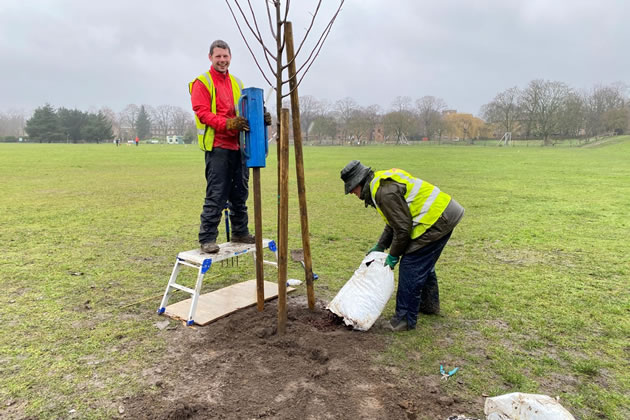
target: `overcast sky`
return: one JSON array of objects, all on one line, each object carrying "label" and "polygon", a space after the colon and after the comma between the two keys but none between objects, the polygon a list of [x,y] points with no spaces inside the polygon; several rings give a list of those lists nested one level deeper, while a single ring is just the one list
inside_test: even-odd
[{"label": "overcast sky", "polygon": [[[334,102],[345,97],[352,97],[362,106],[377,104],[388,111],[397,96],[408,96],[415,100],[427,94],[442,98],[451,109],[475,114],[498,93],[513,86],[524,87],[533,79],[558,80],[578,90],[619,82],[630,83],[630,9],[624,0],[346,0],[323,49],[300,86],[299,93]],[[187,83],[209,68],[208,46],[217,37],[228,42],[232,50],[231,72],[241,78],[247,86],[267,87],[240,35],[224,0],[111,0],[99,2],[79,0],[0,0],[0,111],[16,109],[28,112],[45,103],[84,110],[95,110],[105,106],[119,112],[128,104],[175,105],[190,109]],[[289,17],[293,22],[296,45],[303,36],[317,1],[292,0]],[[324,0],[316,25],[298,60],[299,67],[334,11],[337,0]],[[264,12],[259,14],[261,29],[267,34],[270,28]],[[255,51],[269,78],[271,72],[257,47]],[[264,0],[250,0],[259,5]]]}]

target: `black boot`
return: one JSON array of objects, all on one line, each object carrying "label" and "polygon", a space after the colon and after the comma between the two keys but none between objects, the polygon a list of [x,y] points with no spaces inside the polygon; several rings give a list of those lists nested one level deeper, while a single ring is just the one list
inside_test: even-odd
[{"label": "black boot", "polygon": [[439,289],[437,283],[427,285],[422,289],[421,294],[421,302],[419,308],[419,312],[424,314],[431,315],[435,315],[439,314],[440,310],[439,295]]}]

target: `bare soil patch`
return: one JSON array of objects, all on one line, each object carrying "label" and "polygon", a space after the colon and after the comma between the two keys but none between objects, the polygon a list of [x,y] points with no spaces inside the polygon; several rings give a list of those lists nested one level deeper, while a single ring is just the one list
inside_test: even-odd
[{"label": "bare soil patch", "polygon": [[303,296],[289,297],[287,334],[277,335],[277,307],[275,301],[267,302],[261,314],[254,307],[242,310],[207,326],[193,329],[180,326],[162,331],[168,342],[169,351],[153,367],[142,372],[147,384],[147,392],[120,401],[119,411],[122,418],[145,419],[439,419],[445,419],[452,415],[478,412],[483,401],[463,401],[445,392],[437,375],[429,377],[411,377],[392,366],[377,363],[375,359],[384,348],[391,336],[375,326],[367,333],[349,330],[318,301],[315,311],[310,311]]}]

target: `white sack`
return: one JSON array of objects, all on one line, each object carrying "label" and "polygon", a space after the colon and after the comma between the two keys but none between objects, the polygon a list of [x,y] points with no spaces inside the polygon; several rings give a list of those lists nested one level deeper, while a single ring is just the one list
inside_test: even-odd
[{"label": "white sack", "polygon": [[382,312],[394,289],[394,275],[393,270],[384,264],[388,254],[381,252],[372,252],[365,257],[360,266],[327,307],[330,311],[343,318],[346,325],[352,326],[355,330],[367,331],[375,322]]},{"label": "white sack", "polygon": [[487,420],[575,420],[573,416],[553,398],[546,395],[518,393],[518,392],[485,399],[484,413],[487,415]]}]

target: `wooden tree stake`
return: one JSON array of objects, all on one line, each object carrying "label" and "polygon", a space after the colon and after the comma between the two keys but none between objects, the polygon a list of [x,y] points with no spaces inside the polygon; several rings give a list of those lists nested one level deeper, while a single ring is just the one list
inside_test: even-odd
[{"label": "wooden tree stake", "polygon": [[279,140],[280,154],[279,168],[280,174],[280,183],[279,198],[280,202],[279,211],[278,242],[278,334],[282,335],[286,332],[287,314],[287,290],[286,283],[288,279],[287,273],[288,263],[288,181],[289,148],[288,146],[289,130],[289,112],[287,108],[282,108],[281,113],[281,124]]},{"label": "wooden tree stake", "polygon": [[292,22],[285,22],[285,37],[289,78],[293,132],[296,167],[296,172],[300,213],[301,219],[302,244],[304,256],[304,265],[307,288],[307,296],[309,309],[313,310],[315,305],[312,264],[310,242],[305,184],[303,155],[301,129],[299,104],[293,39]]},{"label": "wooden tree stake", "polygon": [[255,252],[256,260],[256,278],[257,300],[257,309],[259,312],[264,310],[264,273],[263,264],[262,225],[261,192],[260,168],[253,168],[254,200],[255,222],[255,240],[256,248]]}]

